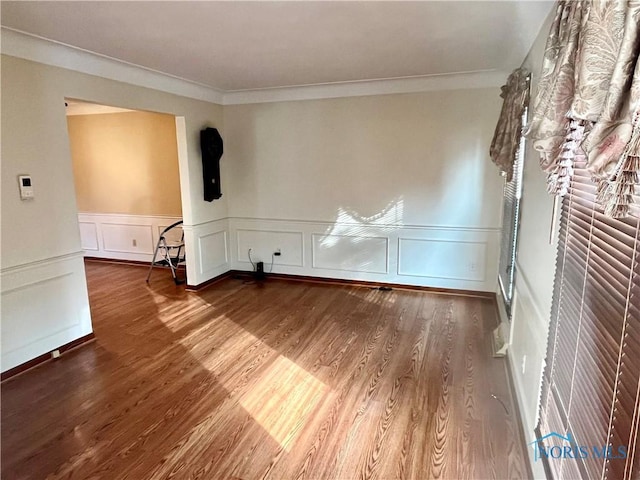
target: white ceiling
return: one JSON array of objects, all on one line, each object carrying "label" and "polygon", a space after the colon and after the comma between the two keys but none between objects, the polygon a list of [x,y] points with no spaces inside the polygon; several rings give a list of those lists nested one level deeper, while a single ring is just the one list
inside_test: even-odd
[{"label": "white ceiling", "polygon": [[224,91],[232,91],[393,78],[419,77],[454,73],[512,69],[520,65],[554,2],[546,1],[449,1],[412,2],[349,2],[270,2],[205,2],[107,1],[1,2],[1,22],[4,26],[121,60]]}]

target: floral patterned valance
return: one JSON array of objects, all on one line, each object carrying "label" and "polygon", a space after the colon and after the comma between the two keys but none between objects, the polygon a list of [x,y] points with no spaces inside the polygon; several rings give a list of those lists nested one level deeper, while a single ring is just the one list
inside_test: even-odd
[{"label": "floral patterned valance", "polygon": [[492,160],[506,176],[508,181],[512,180],[514,162],[518,153],[523,125],[522,126],[523,113],[529,102],[529,72],[521,68],[515,70],[509,77],[506,84],[502,88],[501,96],[504,100],[500,116],[496,128],[490,149],[490,155]]},{"label": "floral patterned valance", "polygon": [[555,16],[547,42],[537,94],[533,102],[532,119],[525,134],[534,141],[534,147],[540,154],[541,167],[547,172],[549,191],[560,196],[567,193],[576,157],[584,158],[598,188],[598,199],[607,215],[614,217],[625,217],[633,200],[640,166],[640,64],[638,60],[640,49],[640,0],[568,0],[558,2]]}]

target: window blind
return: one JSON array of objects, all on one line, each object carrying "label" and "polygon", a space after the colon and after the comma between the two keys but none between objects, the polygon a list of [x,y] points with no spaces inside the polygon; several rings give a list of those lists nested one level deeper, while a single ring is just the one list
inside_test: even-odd
[{"label": "window blind", "polygon": [[[510,181],[505,180],[503,188],[503,221],[501,234],[498,278],[507,313],[511,318],[511,307],[515,277],[515,266],[517,247],[517,239],[520,216],[520,202],[522,187],[523,166],[525,146],[525,137],[521,136],[517,155],[514,159],[512,177]],[[528,112],[526,107],[522,117],[522,124],[526,125]]]},{"label": "window blind", "polygon": [[[573,459],[562,455],[541,458],[553,478],[626,479],[640,480],[638,429],[640,410],[640,291],[639,196],[630,217],[622,220],[605,217],[595,201],[596,187],[583,163],[577,161],[569,192],[563,199],[560,218],[559,242],[546,363],[543,376],[538,429],[538,439],[553,433],[562,434],[570,433],[573,448],[586,447],[588,453]],[[548,448],[566,446],[566,441],[556,436],[547,438]],[[613,458],[620,455],[619,446],[627,451],[627,458]],[[611,454],[597,455],[605,447],[610,448]]]}]

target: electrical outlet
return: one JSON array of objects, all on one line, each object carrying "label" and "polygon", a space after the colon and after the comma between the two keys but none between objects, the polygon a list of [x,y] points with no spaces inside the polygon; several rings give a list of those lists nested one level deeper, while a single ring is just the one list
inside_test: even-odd
[{"label": "electrical outlet", "polygon": [[132,242],[133,247],[136,247],[137,245],[137,240],[135,239],[133,239]]},{"label": "electrical outlet", "polygon": [[469,263],[469,271],[472,272],[476,272],[477,270],[477,262],[473,261]]},{"label": "electrical outlet", "polygon": [[526,362],[527,356],[525,355],[523,355],[521,364],[522,374],[524,375],[526,371]]},{"label": "electrical outlet", "polygon": [[57,349],[51,352],[51,356],[54,360],[55,359],[60,357],[60,351]]},{"label": "electrical outlet", "polygon": [[277,248],[274,252],[274,256],[281,256],[282,253],[280,248]]}]

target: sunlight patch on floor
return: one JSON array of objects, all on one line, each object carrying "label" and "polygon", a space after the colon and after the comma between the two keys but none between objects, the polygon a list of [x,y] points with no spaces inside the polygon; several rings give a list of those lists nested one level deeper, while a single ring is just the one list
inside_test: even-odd
[{"label": "sunlight patch on floor", "polygon": [[[312,412],[326,394],[330,391],[329,387],[285,356],[283,356],[236,323],[224,317],[215,318],[216,325],[212,330],[212,335],[217,331],[233,332],[231,337],[217,346],[194,344],[189,336],[180,341],[200,363],[205,368],[216,376],[217,381],[229,392],[237,391],[239,379],[238,375],[242,376],[245,365],[228,363],[230,358],[238,359],[238,351],[242,351],[252,359],[262,356],[268,366],[266,371],[248,373],[246,390],[239,397],[238,402],[267,433],[289,452],[294,441]],[[265,349],[269,352],[266,356]]]},{"label": "sunlight patch on floor", "polygon": [[197,318],[200,312],[210,315],[215,311],[215,307],[211,306],[207,301],[195,295],[191,295],[177,303],[174,297],[165,295],[157,292],[148,287],[148,294],[156,305],[158,314],[158,318],[167,328],[173,332],[184,328],[186,320]]},{"label": "sunlight patch on floor", "polygon": [[309,416],[330,388],[287,358],[280,356],[254,386],[241,397],[240,403],[252,416],[285,450],[290,451],[296,437],[305,424]]}]

